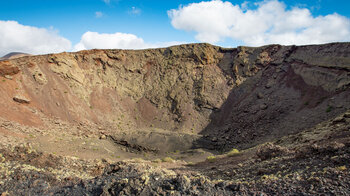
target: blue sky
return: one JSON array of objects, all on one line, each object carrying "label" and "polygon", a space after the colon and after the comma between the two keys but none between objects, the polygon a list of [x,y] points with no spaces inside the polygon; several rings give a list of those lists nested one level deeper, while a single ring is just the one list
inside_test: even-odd
[{"label": "blue sky", "polygon": [[[218,45],[235,47],[239,45],[260,45],[272,43],[291,44],[308,44],[338,41],[349,41],[350,23],[350,0],[316,0],[302,1],[288,0],[280,1],[274,0],[246,1],[242,0],[218,1],[174,0],[169,1],[133,0],[1,0],[0,5],[0,28],[0,49],[0,55],[13,50],[20,50],[33,53],[43,53],[67,51],[95,48],[135,48],[160,47],[178,43],[207,42]],[[298,19],[295,28],[289,29],[287,24],[280,26],[285,21],[295,21],[293,17]],[[38,49],[32,49],[24,44],[30,44],[34,42],[44,45]],[[339,24],[331,31],[325,27],[331,24]],[[269,15],[269,9],[280,10],[273,15]],[[264,16],[273,20],[258,21]],[[57,41],[48,41],[37,37],[45,37]],[[21,29],[33,26],[34,29],[26,31]],[[58,45],[51,50],[48,44]],[[296,14],[287,12],[297,8]],[[319,37],[310,37],[311,33],[316,33]],[[109,40],[116,40],[112,43],[102,43]],[[237,20],[241,19],[247,21],[242,24]],[[19,24],[11,24],[7,21],[14,21]],[[18,38],[23,44],[15,43]],[[234,6],[239,6],[240,14]],[[282,19],[276,20],[273,18],[279,18],[279,13]],[[84,34],[88,32],[95,32],[95,34]],[[302,11],[309,11],[309,16]],[[243,14],[249,12],[250,11],[254,14]],[[207,18],[209,12],[212,17]],[[343,31],[341,35],[335,34]],[[3,41],[5,36],[8,41]],[[249,28],[256,32],[252,33]],[[262,11],[257,11],[260,7]],[[48,32],[38,32],[44,30]],[[9,32],[18,32],[18,34]]]}]

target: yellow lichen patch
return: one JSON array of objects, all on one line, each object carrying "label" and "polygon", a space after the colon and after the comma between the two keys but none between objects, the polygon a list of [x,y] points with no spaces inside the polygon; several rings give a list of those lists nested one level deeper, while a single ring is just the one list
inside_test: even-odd
[{"label": "yellow lichen patch", "polygon": [[272,175],[264,175],[260,178],[263,180],[278,180],[278,179],[275,175],[271,174]]},{"label": "yellow lichen patch", "polygon": [[141,177],[141,178],[144,182],[145,185],[147,185],[149,181],[149,176],[146,174]]},{"label": "yellow lichen patch", "polygon": [[345,165],[343,166],[336,167],[337,170],[341,171],[345,171],[347,168]]},{"label": "yellow lichen patch", "polygon": [[10,175],[15,171],[11,168],[13,167],[12,164],[11,164],[8,162],[4,163],[0,163],[0,176],[2,175],[4,176],[8,176]]},{"label": "yellow lichen patch", "polygon": [[33,171],[42,172],[46,171],[44,169],[35,167],[31,165],[23,164],[20,166],[18,166],[21,170],[26,171]]},{"label": "yellow lichen patch", "polygon": [[72,170],[61,170],[49,168],[48,171],[49,171],[56,176],[56,179],[60,180],[64,179],[68,177],[76,177],[82,179],[90,179],[94,178],[86,172],[80,172]]}]

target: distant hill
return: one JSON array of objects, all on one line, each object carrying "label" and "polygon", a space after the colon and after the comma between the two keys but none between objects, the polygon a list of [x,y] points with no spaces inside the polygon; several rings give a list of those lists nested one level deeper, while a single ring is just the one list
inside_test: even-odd
[{"label": "distant hill", "polygon": [[24,53],[18,52],[12,52],[10,53],[9,53],[2,57],[0,59],[1,60],[13,59],[26,56],[31,56],[31,54]]}]

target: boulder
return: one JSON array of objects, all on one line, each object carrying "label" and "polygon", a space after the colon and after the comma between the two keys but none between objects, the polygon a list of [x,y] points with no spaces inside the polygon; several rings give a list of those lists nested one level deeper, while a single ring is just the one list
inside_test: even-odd
[{"label": "boulder", "polygon": [[17,95],[13,97],[13,99],[15,102],[29,104],[30,102],[30,100],[29,99],[25,97],[20,95]]}]

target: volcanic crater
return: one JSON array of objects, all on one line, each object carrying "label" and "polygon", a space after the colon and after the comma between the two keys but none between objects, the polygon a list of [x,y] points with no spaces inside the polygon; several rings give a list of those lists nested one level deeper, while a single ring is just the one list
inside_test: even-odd
[{"label": "volcanic crater", "polygon": [[272,45],[257,47],[224,48],[203,43],[182,45],[165,48],[141,50],[88,50],[77,52],[18,57],[0,61],[0,141],[0,193],[12,195],[244,195],[268,194],[306,195],[323,194],[349,195],[350,111],[350,43],[333,43],[321,45],[297,46]]}]

